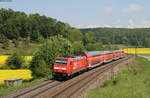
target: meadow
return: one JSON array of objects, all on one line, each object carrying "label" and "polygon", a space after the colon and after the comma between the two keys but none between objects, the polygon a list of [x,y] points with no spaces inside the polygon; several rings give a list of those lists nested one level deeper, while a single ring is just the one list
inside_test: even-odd
[{"label": "meadow", "polygon": [[4,82],[4,80],[11,79],[13,79],[20,78],[24,80],[28,80],[32,78],[31,73],[31,71],[26,69],[20,69],[18,70],[0,70],[0,84],[3,84]]},{"label": "meadow", "polygon": [[150,48],[123,48],[125,49],[120,49],[122,50],[126,53],[133,54],[150,54]]},{"label": "meadow", "polygon": [[112,80],[110,80],[106,81],[102,87],[96,88],[92,90],[91,91],[88,96],[88,98],[150,98],[150,76],[149,78],[150,72],[150,61],[149,61],[146,59],[139,57],[138,57],[134,63],[132,67],[128,67],[119,71],[117,77]]},{"label": "meadow", "polygon": [[2,46],[1,42],[0,45],[0,55],[11,55],[15,52],[19,52],[22,56],[30,56],[34,54],[39,48],[41,46],[40,42],[39,44],[35,43],[30,43],[29,45],[23,44],[19,44],[19,46],[18,47],[14,47],[13,43],[10,43],[9,47],[6,49],[1,48]]}]

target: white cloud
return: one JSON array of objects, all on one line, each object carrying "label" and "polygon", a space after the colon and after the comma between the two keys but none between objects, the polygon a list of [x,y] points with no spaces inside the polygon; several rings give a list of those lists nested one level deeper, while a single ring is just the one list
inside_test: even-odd
[{"label": "white cloud", "polygon": [[99,24],[90,24],[84,25],[86,24],[82,24],[78,25],[70,25],[77,28],[93,28],[102,27],[106,27],[110,28],[114,26],[106,24],[101,25]]},{"label": "white cloud", "polygon": [[111,24],[82,24],[76,25],[78,24],[74,25],[76,24],[72,25],[70,25],[76,28],[95,28],[100,27],[115,28],[150,28],[150,20],[144,20],[138,21],[138,22],[132,19],[128,19],[128,22],[126,23],[121,23],[124,21],[122,21],[119,19],[115,21]]},{"label": "white cloud", "polygon": [[141,26],[143,26],[145,28],[150,28],[150,20],[144,20],[141,22]]},{"label": "white cloud", "polygon": [[72,25],[73,27],[80,28],[91,28],[102,27],[102,25],[89,24],[83,24],[75,25],[76,24]]},{"label": "white cloud", "polygon": [[129,28],[134,28],[135,26],[134,21],[132,19],[128,19],[130,20],[127,22],[129,22],[128,27]]},{"label": "white cloud", "polygon": [[111,13],[113,9],[110,7],[106,7],[108,8],[104,8],[104,11],[107,13]]},{"label": "white cloud", "polygon": [[123,11],[126,12],[134,12],[142,8],[143,7],[139,4],[131,4],[131,6],[130,4],[128,8],[124,8]]},{"label": "white cloud", "polygon": [[150,28],[150,21],[146,20],[138,21],[140,22],[136,23],[131,19],[129,19],[128,23],[127,28]]}]

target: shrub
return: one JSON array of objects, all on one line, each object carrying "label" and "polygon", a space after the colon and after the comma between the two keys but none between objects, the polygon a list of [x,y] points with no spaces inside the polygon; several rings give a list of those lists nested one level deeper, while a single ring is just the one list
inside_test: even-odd
[{"label": "shrub", "polygon": [[22,66],[25,61],[23,57],[18,54],[20,53],[15,52],[14,54],[9,57],[8,58],[6,62],[6,65],[10,67],[12,69],[18,69],[22,68]]},{"label": "shrub", "polygon": [[49,70],[48,66],[44,60],[41,54],[36,53],[32,60],[30,66],[31,64],[30,69],[31,71],[32,69],[32,75],[34,78],[39,77],[47,77],[49,72]]}]

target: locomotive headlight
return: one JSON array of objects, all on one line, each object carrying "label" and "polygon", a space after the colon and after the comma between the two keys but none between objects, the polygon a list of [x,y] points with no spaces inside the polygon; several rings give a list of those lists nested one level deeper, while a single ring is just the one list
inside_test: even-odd
[{"label": "locomotive headlight", "polygon": [[60,69],[65,70],[67,69],[62,67],[62,68]]},{"label": "locomotive headlight", "polygon": [[59,67],[54,67],[54,69],[59,69]]}]

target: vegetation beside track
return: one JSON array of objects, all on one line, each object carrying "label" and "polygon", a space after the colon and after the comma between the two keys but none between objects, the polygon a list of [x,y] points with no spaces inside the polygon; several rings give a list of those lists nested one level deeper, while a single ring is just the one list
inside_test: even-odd
[{"label": "vegetation beside track", "polygon": [[141,54],[138,56],[150,56],[150,54]]},{"label": "vegetation beside track", "polygon": [[36,78],[38,79],[28,80],[24,80],[22,85],[14,87],[7,87],[6,85],[2,84],[0,86],[0,97],[3,95],[10,94],[8,93],[14,92],[21,89],[32,86],[33,85],[41,82],[45,80],[45,78]]},{"label": "vegetation beside track", "polygon": [[115,79],[106,81],[102,87],[96,88],[92,90],[91,91],[88,96],[88,98],[150,98],[150,87],[149,89],[150,83],[150,76],[149,78],[150,72],[150,61],[149,61],[146,59],[139,57],[138,57],[134,63],[133,66],[128,67],[119,71],[118,74]]}]

